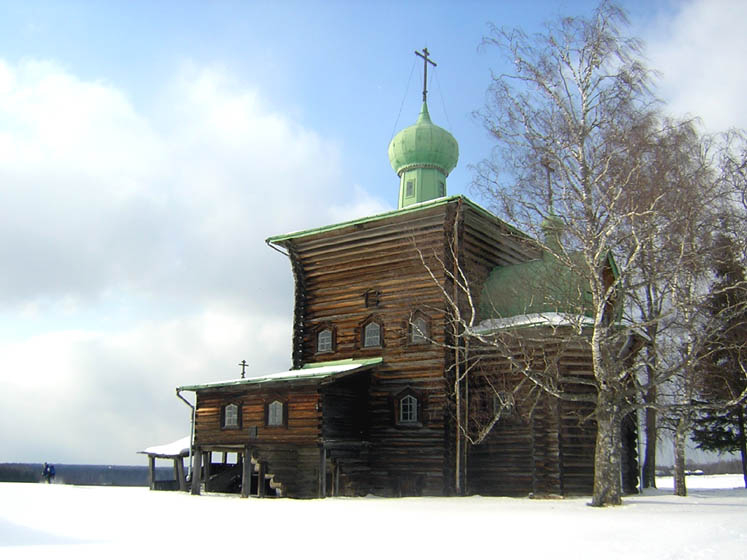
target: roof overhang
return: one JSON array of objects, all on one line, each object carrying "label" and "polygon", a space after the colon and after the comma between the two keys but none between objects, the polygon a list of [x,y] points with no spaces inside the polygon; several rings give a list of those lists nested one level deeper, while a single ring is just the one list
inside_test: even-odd
[{"label": "roof overhang", "polygon": [[385,219],[404,215],[430,208],[455,203],[461,200],[465,206],[486,218],[500,225],[515,234],[528,239],[528,236],[461,194],[434,199],[410,205],[404,208],[331,225],[274,236],[267,238],[266,243],[270,245],[278,245],[282,246],[293,240],[343,229],[347,227],[360,225]]},{"label": "roof overhang", "polygon": [[541,313],[533,313],[518,315],[502,318],[486,319],[471,329],[473,334],[478,335],[486,335],[500,331],[519,328],[538,327],[572,327],[576,329],[592,327],[594,324],[593,319],[587,316],[558,312],[543,312]]},{"label": "roof overhang", "polygon": [[187,436],[178,440],[168,444],[160,445],[149,447],[137,453],[146,454],[153,457],[162,458],[175,458],[188,456],[190,451],[191,441],[190,436]]},{"label": "roof overhang", "polygon": [[370,369],[384,361],[381,357],[366,359],[353,359],[307,364],[302,368],[250,378],[238,379],[202,384],[178,386],[176,391],[196,391],[214,389],[238,389],[261,385],[297,383],[308,384],[323,384],[332,382],[349,375]]}]

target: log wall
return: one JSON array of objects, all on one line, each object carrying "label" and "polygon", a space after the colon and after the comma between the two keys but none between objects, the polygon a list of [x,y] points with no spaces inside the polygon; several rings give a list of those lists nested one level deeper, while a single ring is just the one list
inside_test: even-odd
[{"label": "log wall", "polygon": [[[248,429],[256,426],[256,435],[248,442],[255,457],[284,485],[287,495],[310,496],[324,490],[327,494],[438,495],[453,493],[455,445],[454,396],[449,372],[455,361],[444,293],[455,293],[444,269],[455,272],[458,263],[476,296],[494,266],[514,264],[540,256],[528,239],[458,198],[449,202],[285,240],[295,281],[293,360],[295,366],[340,359],[382,357],[384,361],[369,373],[355,375],[329,384],[260,386],[239,392],[202,390],[198,392],[196,440],[197,446],[246,446]],[[485,348],[477,350],[485,373],[511,389],[520,386],[516,415],[501,421],[481,445],[471,447],[467,456],[467,489],[483,494],[508,495],[578,493],[590,491],[593,474],[594,425],[589,418],[592,405],[557,401],[516,375],[501,352]],[[542,349],[545,358],[553,354],[561,370],[573,375],[591,375],[588,348],[556,346]],[[414,394],[419,402],[418,424],[397,425],[397,403],[403,394]],[[265,427],[265,405],[276,398],[287,404],[287,427]],[[241,405],[241,430],[221,430],[220,408],[230,401]],[[411,345],[409,322],[414,313],[426,318],[431,342]],[[363,328],[373,320],[382,326],[380,347],[364,348]],[[317,333],[323,329],[332,329],[332,351],[317,352]],[[466,297],[459,304],[466,311]]]},{"label": "log wall", "polygon": [[[491,347],[474,348],[473,359],[479,358],[480,366],[473,384],[473,399],[478,400],[480,391],[511,390],[516,402],[516,411],[507,418],[500,420],[481,444],[469,447],[467,473],[468,488],[472,492],[487,495],[569,495],[590,493],[593,486],[593,464],[596,429],[593,417],[595,390],[590,385],[568,382],[570,376],[593,383],[590,354],[586,343],[569,331],[534,328],[512,330],[503,337],[505,347],[501,350]],[[537,370],[542,363],[549,369],[548,385],[555,384],[570,400],[555,398],[513,368],[505,356],[511,351],[517,356],[531,355],[533,344],[528,341],[545,341],[536,351]],[[584,400],[571,400],[576,395]]]},{"label": "log wall", "polygon": [[[440,206],[293,240],[289,247],[296,278],[296,290],[304,295],[302,305],[297,304],[294,329],[299,347],[293,350],[305,363],[349,358],[384,357],[383,364],[372,373],[365,409],[370,491],[383,495],[412,494],[442,494],[444,486],[444,442],[446,394],[444,388],[444,296],[421,262],[417,249],[430,262],[439,281],[443,283],[443,273],[436,260],[444,257],[444,227],[449,207]],[[395,425],[396,396],[408,389],[416,392],[421,400],[422,419],[418,426],[402,427]],[[433,344],[410,345],[408,336],[410,315],[416,312],[424,313],[429,322]],[[382,326],[382,345],[375,348],[363,348],[363,326],[372,319]],[[334,352],[318,354],[316,350],[316,333],[323,328],[334,329]],[[366,294],[374,292],[376,296],[367,299]]]}]

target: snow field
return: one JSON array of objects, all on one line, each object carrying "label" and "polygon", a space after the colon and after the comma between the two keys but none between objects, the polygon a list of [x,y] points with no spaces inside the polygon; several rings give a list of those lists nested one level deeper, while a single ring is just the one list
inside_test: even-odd
[{"label": "snow field", "polygon": [[145,488],[129,488],[0,483],[0,555],[1,559],[50,558],[152,558],[169,553],[185,558],[239,556],[249,558],[277,556],[302,559],[369,558],[415,559],[466,558],[471,554],[486,558],[619,559],[747,559],[747,494],[740,476],[688,477],[691,496],[680,498],[670,495],[671,482],[661,478],[659,490],[625,499],[622,507],[598,509],[587,507],[588,498],[545,500],[475,497],[459,498],[337,498],[321,500],[251,499],[213,495],[196,496],[175,492],[151,492]]}]

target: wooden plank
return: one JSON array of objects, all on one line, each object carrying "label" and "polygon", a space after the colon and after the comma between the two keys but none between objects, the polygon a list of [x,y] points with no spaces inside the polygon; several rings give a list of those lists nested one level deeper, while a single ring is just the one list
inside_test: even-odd
[{"label": "wooden plank", "polygon": [[199,495],[202,482],[202,449],[196,446],[193,457],[193,463],[191,489],[191,495]]},{"label": "wooden plank", "polygon": [[155,456],[149,454],[148,469],[148,474],[149,486],[150,490],[155,490]]},{"label": "wooden plank", "polygon": [[245,446],[242,452],[242,469],[241,496],[243,498],[248,498],[251,492],[252,465],[251,458],[251,450],[249,446]]}]

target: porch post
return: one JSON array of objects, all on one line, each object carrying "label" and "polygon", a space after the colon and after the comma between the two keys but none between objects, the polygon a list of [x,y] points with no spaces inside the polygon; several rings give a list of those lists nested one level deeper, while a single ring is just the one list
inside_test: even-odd
[{"label": "porch post", "polygon": [[249,496],[251,487],[251,455],[249,446],[245,446],[242,455],[242,474],[241,497],[246,498]]},{"label": "porch post", "polygon": [[191,494],[194,495],[200,495],[200,488],[202,480],[202,451],[199,447],[195,447],[195,452],[193,458],[194,465],[192,471]]},{"label": "porch post", "polygon": [[213,456],[212,450],[210,450],[203,453],[204,470],[204,474],[203,481],[207,484],[209,480],[212,473],[211,471],[212,461],[212,454]]},{"label": "porch post", "polygon": [[183,457],[179,455],[175,460],[176,473],[178,482],[179,490],[182,491],[186,491],[186,481],[184,469]]},{"label": "porch post", "polygon": [[155,490],[155,456],[149,455],[148,471],[149,485],[150,490]]},{"label": "porch post", "polygon": [[322,498],[326,497],[326,449],[323,445],[320,449],[319,481],[319,497]]},{"label": "porch post", "polygon": [[258,471],[258,485],[257,494],[259,498],[265,498],[265,477],[266,467],[264,462],[261,461],[257,463],[259,468]]}]

